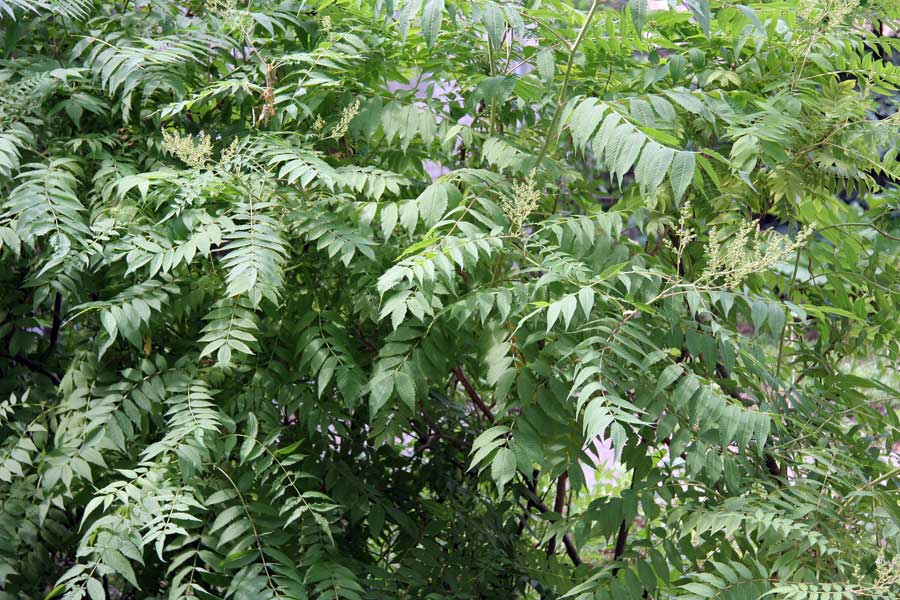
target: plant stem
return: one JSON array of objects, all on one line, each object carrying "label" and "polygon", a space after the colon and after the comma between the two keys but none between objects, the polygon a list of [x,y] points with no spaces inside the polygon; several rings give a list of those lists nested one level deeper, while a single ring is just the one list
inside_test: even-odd
[{"label": "plant stem", "polygon": [[534,168],[538,168],[546,154],[552,141],[555,136],[555,132],[562,109],[565,104],[567,92],[572,70],[574,65],[574,60],[577,50],[584,38],[599,4],[599,0],[593,0],[585,21],[576,37],[575,41],[569,46],[569,54],[560,92],[558,97],[557,102],[548,130],[547,135],[537,157]]},{"label": "plant stem", "polygon": [[[779,340],[778,352],[774,374],[777,380],[773,390],[773,400],[780,387],[780,374],[784,356],[784,349],[785,339],[788,327],[788,321],[791,315],[789,308],[785,305],[784,312],[784,322]],[[786,298],[788,302],[793,295],[799,264],[801,254],[798,248],[790,283]]]},{"label": "plant stem", "polygon": [[[491,99],[489,115],[489,135],[493,136],[495,131],[496,109],[496,98],[492,97]],[[495,60],[492,43],[489,38],[488,45],[489,74],[492,78],[495,74]]]},{"label": "plant stem", "polygon": [[[564,508],[566,490],[568,478],[568,471],[564,471],[557,480],[556,485],[556,494],[554,506],[554,511],[562,516]],[[549,542],[547,548],[547,555],[551,556],[556,553],[556,537],[553,537]]]},{"label": "plant stem", "polygon": [[[518,486],[519,491],[530,501],[532,505],[542,513],[550,512],[550,510],[530,487],[531,482],[526,479],[526,486]],[[574,566],[578,566],[582,564],[583,560],[580,556],[572,538],[570,533],[566,532],[563,537],[563,541],[567,554]]]},{"label": "plant stem", "polygon": [[52,356],[56,350],[61,324],[61,317],[62,297],[59,291],[57,292],[54,303],[52,324],[49,347],[47,351],[47,356]]},{"label": "plant stem", "polygon": [[490,423],[494,423],[495,418],[490,409],[484,402],[464,373],[459,365],[453,371],[459,381],[463,386],[473,403],[484,415]]}]

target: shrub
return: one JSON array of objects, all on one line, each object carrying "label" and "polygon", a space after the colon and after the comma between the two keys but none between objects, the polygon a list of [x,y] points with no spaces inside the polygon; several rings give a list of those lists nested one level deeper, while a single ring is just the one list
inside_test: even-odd
[{"label": "shrub", "polygon": [[[536,598],[890,598],[898,594],[898,356],[897,117],[872,117],[900,82],[887,25],[900,17],[895,2],[784,0],[738,4],[697,0],[656,11],[636,0],[619,10],[599,2],[399,0],[319,1],[0,0],[4,36],[0,80],[0,598],[394,599]],[[621,474],[603,487],[592,483],[605,461]]]}]

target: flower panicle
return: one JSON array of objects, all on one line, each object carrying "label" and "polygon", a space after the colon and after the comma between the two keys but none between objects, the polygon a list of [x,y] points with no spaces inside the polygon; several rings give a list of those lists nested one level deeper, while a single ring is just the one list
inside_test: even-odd
[{"label": "flower panicle", "polygon": [[175,156],[188,167],[194,169],[211,169],[219,171],[228,171],[236,156],[240,141],[237,137],[225,148],[221,152],[218,161],[213,161],[213,143],[210,135],[202,131],[195,137],[189,135],[163,130],[162,134],[163,138],[162,146],[164,151]]},{"label": "flower panicle", "polygon": [[729,289],[737,288],[746,278],[755,273],[764,272],[780,262],[784,262],[805,246],[814,233],[815,225],[811,224],[800,230],[793,240],[786,236],[773,232],[761,232],[756,221],[743,223],[729,240],[720,228],[714,228],[710,231],[705,250],[707,263],[699,281],[704,284],[718,284]]},{"label": "flower panicle", "polygon": [[511,230],[516,234],[520,234],[524,223],[532,212],[540,206],[542,195],[535,185],[535,170],[532,170],[524,181],[513,183],[513,195],[511,199],[507,197],[502,198],[501,207],[511,224]]},{"label": "flower panicle", "polygon": [[332,139],[338,139],[343,137],[347,134],[351,121],[359,114],[360,106],[360,100],[357,98],[352,105],[347,106],[343,109],[339,123],[333,128],[329,137]]}]

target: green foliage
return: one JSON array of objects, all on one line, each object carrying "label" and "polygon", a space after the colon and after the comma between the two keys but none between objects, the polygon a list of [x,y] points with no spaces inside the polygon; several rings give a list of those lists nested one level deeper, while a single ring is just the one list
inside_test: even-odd
[{"label": "green foliage", "polygon": [[[898,379],[898,116],[872,117],[900,84],[899,43],[881,27],[900,19],[896,3],[847,0],[781,0],[743,4],[693,0],[660,11],[646,0],[630,0],[619,9],[601,2],[404,0],[207,2],[0,0],[3,28],[0,84],[0,598],[316,599],[615,598],[893,598],[900,595],[900,501]],[[622,477],[613,484],[594,483],[601,443]]]}]

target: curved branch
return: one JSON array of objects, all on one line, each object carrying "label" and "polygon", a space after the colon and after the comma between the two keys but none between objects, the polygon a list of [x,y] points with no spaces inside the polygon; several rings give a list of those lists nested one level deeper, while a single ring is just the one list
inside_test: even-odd
[{"label": "curved branch", "polygon": [[5,358],[23,366],[34,372],[39,373],[49,378],[54,385],[59,385],[61,380],[60,376],[47,370],[44,366],[26,357],[0,354],[0,358]]},{"label": "curved branch", "polygon": [[[523,494],[530,503],[542,513],[550,512],[550,509],[541,500],[532,489],[527,486],[517,485],[516,487],[519,492]],[[575,545],[570,533],[566,532],[563,537],[563,542],[566,552],[574,566],[578,566],[584,563]]]}]

